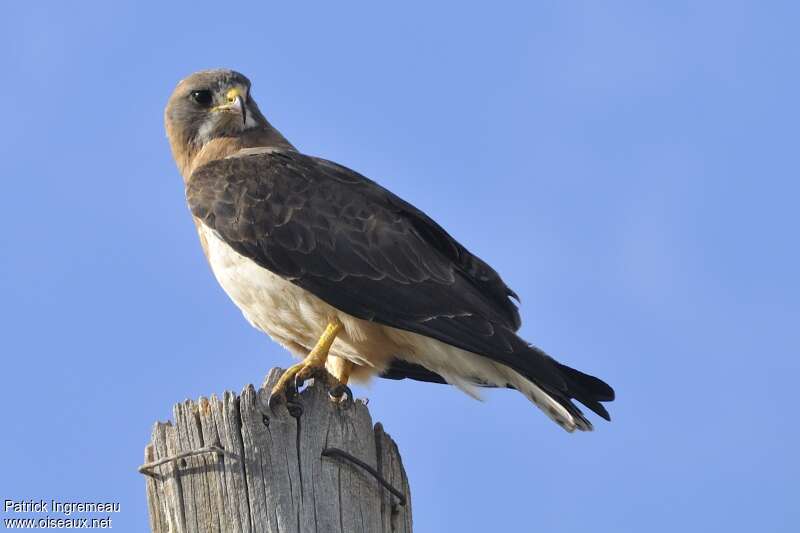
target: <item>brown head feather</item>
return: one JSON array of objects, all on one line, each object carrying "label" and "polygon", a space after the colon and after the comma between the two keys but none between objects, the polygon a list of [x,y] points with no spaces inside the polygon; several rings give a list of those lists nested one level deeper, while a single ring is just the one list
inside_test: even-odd
[{"label": "brown head feather", "polygon": [[[235,71],[221,69],[197,72],[181,81],[172,93],[165,110],[165,125],[173,156],[185,183],[197,168],[209,162],[230,156],[242,148],[253,148],[264,147],[294,149],[292,145],[267,121],[250,95],[250,81],[244,76]],[[233,88],[243,88],[247,122],[242,121],[242,115],[221,112],[214,109],[225,103],[226,95]]]}]

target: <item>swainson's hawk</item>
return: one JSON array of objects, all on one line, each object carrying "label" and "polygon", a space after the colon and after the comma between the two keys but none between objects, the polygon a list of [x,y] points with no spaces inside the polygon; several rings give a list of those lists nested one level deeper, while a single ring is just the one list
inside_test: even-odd
[{"label": "swainson's hawk", "polygon": [[518,298],[491,267],[461,245],[426,214],[360,174],[338,164],[298,152],[264,117],[250,94],[250,80],[231,70],[213,70],[196,73],[180,82],[170,98],[164,116],[172,152],[185,181],[187,198],[204,250],[216,278],[250,323],[303,359],[287,371],[273,391],[270,404],[285,401],[310,376],[326,379],[335,398],[344,391],[349,378],[364,380],[374,375],[452,384],[473,395],[477,386],[508,387],[521,392],[566,430],[590,430],[592,426],[571,400],[577,400],[606,420],[610,417],[602,404],[615,398],[606,382],[563,365],[516,335],[521,320],[512,298]]}]

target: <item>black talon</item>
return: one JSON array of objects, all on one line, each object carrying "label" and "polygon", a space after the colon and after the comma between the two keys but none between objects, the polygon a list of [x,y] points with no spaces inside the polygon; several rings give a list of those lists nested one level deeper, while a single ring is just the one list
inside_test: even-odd
[{"label": "black talon", "polygon": [[285,393],[284,391],[286,401],[290,402],[297,398],[299,394],[299,389],[296,382],[296,376],[295,379],[289,380],[285,387]]},{"label": "black talon", "polygon": [[284,388],[284,392],[272,392],[268,400],[268,407],[274,412],[277,407],[282,403],[289,403],[295,401],[298,396],[298,392],[291,380]]},{"label": "black talon", "polygon": [[351,389],[346,385],[340,384],[328,390],[329,398],[332,400],[341,402],[347,399],[352,399],[353,397]]},{"label": "black talon", "polygon": [[301,390],[303,386],[305,383],[305,379],[304,379],[300,377],[300,373],[298,373],[295,377],[293,381],[295,390],[297,391]]}]

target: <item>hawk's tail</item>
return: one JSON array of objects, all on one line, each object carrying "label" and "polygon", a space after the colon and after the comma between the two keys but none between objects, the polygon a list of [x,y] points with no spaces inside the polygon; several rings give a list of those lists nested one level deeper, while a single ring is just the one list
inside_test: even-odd
[{"label": "hawk's tail", "polygon": [[396,379],[410,378],[415,380],[439,383],[451,383],[474,397],[479,397],[474,387],[508,387],[518,390],[539,407],[552,419],[567,431],[581,430],[588,431],[592,429],[591,423],[571,400],[576,400],[606,420],[610,420],[609,413],[601,403],[612,401],[615,395],[614,390],[602,380],[559,363],[534,346],[522,348],[532,351],[530,361],[537,361],[536,365],[527,365],[521,368],[514,368],[450,346],[445,345],[450,355],[449,361],[457,361],[450,367],[471,368],[471,373],[462,376],[447,374],[440,369],[436,371],[430,370],[418,364],[395,358],[380,376],[385,378]]},{"label": "hawk's tail", "polygon": [[601,402],[609,402],[614,400],[615,396],[614,390],[606,383],[600,379],[564,365],[545,355],[544,357],[553,365],[554,374],[561,378],[561,383],[550,382],[533,375],[525,375],[509,369],[517,378],[510,380],[513,387],[524,394],[558,424],[570,432],[574,430],[592,431],[592,424],[572,401],[576,400],[604,419],[610,421],[610,415]]}]

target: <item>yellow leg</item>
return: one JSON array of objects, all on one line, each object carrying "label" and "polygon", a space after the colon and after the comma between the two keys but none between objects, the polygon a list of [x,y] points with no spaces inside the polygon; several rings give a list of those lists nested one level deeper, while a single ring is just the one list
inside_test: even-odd
[{"label": "yellow leg", "polygon": [[332,345],[343,326],[338,319],[333,318],[328,324],[314,347],[303,361],[288,368],[273,388],[270,397],[270,406],[287,398],[287,390],[295,389],[297,384],[301,384],[308,379],[315,376],[324,377],[330,382],[330,376],[325,368],[325,364]]}]

